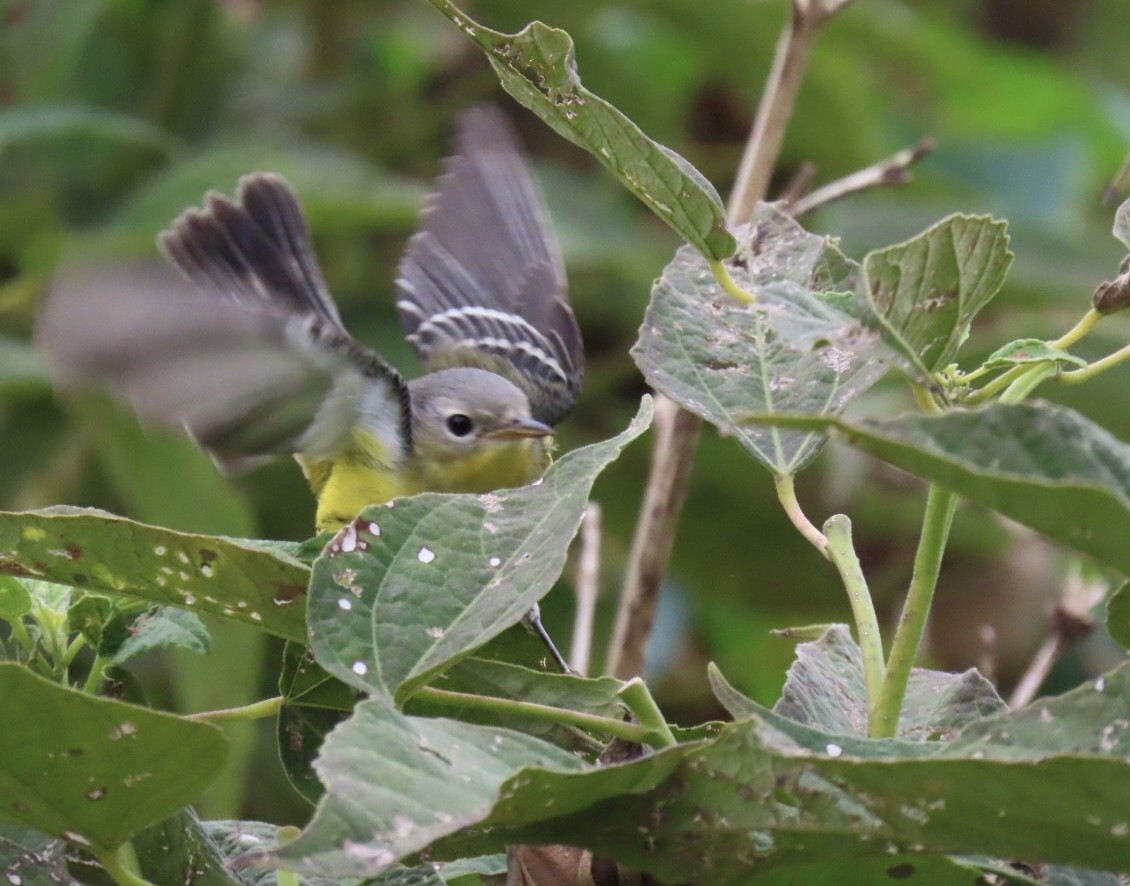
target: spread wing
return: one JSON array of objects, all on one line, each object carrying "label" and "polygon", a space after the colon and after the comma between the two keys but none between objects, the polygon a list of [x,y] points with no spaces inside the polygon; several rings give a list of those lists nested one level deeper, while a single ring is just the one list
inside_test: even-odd
[{"label": "spread wing", "polygon": [[102,380],[146,418],[183,427],[224,467],[235,468],[264,455],[299,451],[313,458],[330,458],[348,442],[351,429],[363,422],[395,460],[410,450],[408,393],[403,379],[378,356],[356,343],[344,330],[314,258],[306,223],[294,195],[278,176],[258,174],[242,180],[237,202],[209,194],[204,210],[187,210],[159,238],[163,252],[189,281],[157,267],[78,267],[57,277],[37,324],[36,340],[63,372],[81,381]]},{"label": "spread wing", "polygon": [[410,239],[398,270],[398,309],[407,338],[429,369],[468,365],[490,369],[511,379],[528,394],[534,417],[551,425],[565,417],[577,399],[583,375],[583,349],[579,330],[568,299],[562,261],[544,210],[508,122],[496,108],[474,108],[460,118],[455,155],[447,161],[436,192],[427,200],[417,233]]}]

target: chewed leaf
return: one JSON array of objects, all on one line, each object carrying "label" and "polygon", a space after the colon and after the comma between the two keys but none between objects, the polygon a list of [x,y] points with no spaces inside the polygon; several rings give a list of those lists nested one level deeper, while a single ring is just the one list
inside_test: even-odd
[{"label": "chewed leaf", "polygon": [[0,572],[112,595],[123,595],[228,617],[288,639],[305,640],[304,599],[309,571],[278,545],[171,531],[92,509],[55,507],[33,512],[0,512]]},{"label": "chewed leaf", "polygon": [[923,377],[951,363],[957,351],[968,336],[973,317],[998,293],[1014,257],[1008,248],[1007,223],[984,216],[952,215],[906,242],[872,252],[864,259],[869,298],[891,344]]},{"label": "chewed leaf", "polygon": [[519,621],[552,586],[564,566],[567,549],[579,526],[595,476],[651,424],[651,400],[646,398],[631,425],[616,437],[565,454],[534,485],[482,495],[426,494],[367,509],[336,536],[313,568],[309,606],[309,631],[316,658],[328,672],[359,689],[402,700],[443,666],[482,645]]},{"label": "chewed leaf", "polygon": [[448,0],[431,0],[432,4],[482,49],[507,92],[569,141],[590,152],[657,215],[687,241],[711,259],[723,259],[734,252],[734,238],[726,229],[724,209],[715,189],[686,159],[650,139],[628,118],[606,101],[584,88],[577,74],[573,41],[566,32],[535,21],[516,34],[499,33],[475,22]]},{"label": "chewed leaf", "polygon": [[742,230],[742,244],[733,262],[732,274],[739,284],[759,294],[753,306],[740,304],[720,289],[701,255],[688,248],[681,248],[655,285],[633,356],[650,384],[735,439],[774,473],[785,474],[799,470],[820,450],[823,436],[804,431],[783,430],[745,421],[748,415],[777,413],[839,414],[850,401],[882,376],[890,364],[891,353],[855,313],[861,279],[859,266],[845,258],[827,238],[810,234],[772,206],[760,205],[750,226]]}]

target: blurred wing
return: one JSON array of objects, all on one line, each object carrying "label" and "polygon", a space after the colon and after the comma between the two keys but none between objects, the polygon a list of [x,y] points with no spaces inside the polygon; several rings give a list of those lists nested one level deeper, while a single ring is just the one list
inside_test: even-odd
[{"label": "blurred wing", "polygon": [[229,291],[194,289],[168,271],[151,267],[75,268],[58,276],[37,322],[36,341],[60,372],[77,382],[106,382],[117,396],[128,399],[142,417],[169,425],[182,425],[222,466],[235,467],[258,456],[299,451],[317,459],[331,457],[348,442],[351,429],[364,420],[392,457],[403,457],[409,448],[407,388],[402,378],[376,355],[363,349],[322,315],[281,311],[276,305],[228,300]]},{"label": "blurred wing", "polygon": [[534,417],[551,425],[563,419],[577,399],[583,375],[583,350],[579,330],[567,297],[563,264],[543,208],[507,119],[495,108],[474,108],[460,118],[456,155],[447,161],[436,192],[426,202],[418,232],[410,239],[398,270],[398,308],[407,339],[428,367],[475,366],[499,372],[519,385],[529,396]]}]

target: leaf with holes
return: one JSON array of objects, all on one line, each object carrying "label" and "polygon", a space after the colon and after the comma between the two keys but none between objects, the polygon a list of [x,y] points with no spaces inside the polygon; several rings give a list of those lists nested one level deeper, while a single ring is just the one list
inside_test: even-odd
[{"label": "leaf with holes", "polygon": [[652,211],[704,255],[719,260],[732,254],[736,243],[726,227],[724,209],[715,188],[689,162],[671,150],[649,139],[634,123],[613,106],[583,87],[577,74],[573,41],[566,32],[535,21],[515,35],[496,32],[474,21],[448,0],[429,1],[483,50],[507,92],[565,138],[591,153]]},{"label": "leaf with holes", "polygon": [[480,495],[424,494],[365,509],[356,520],[338,533],[313,568],[308,612],[311,643],[317,660],[329,673],[365,691],[403,700],[441,669],[516,624],[553,585],[564,566],[567,549],[580,524],[591,486],[598,474],[650,425],[652,406],[646,397],[630,427],[614,438],[567,453],[554,463],[541,481],[525,487]]},{"label": "leaf with holes", "polygon": [[303,600],[309,571],[280,547],[258,542],[184,533],[143,524],[93,509],[54,507],[32,512],[0,512],[0,573],[41,579],[76,588],[138,598],[227,617],[289,639],[305,640]]},{"label": "leaf with holes", "polygon": [[952,215],[906,242],[869,253],[864,260],[870,301],[890,343],[924,376],[951,364],[961,344],[967,339],[973,318],[999,291],[1014,257],[1008,248],[1007,223],[984,216]]},{"label": "leaf with holes", "polygon": [[745,421],[749,414],[795,413],[838,414],[851,400],[878,380],[890,365],[891,353],[855,313],[862,281],[859,266],[845,258],[827,238],[813,235],[770,205],[759,205],[750,227],[743,229],[742,245],[734,260],[736,282],[759,295],[754,305],[742,305],[723,292],[715,282],[704,259],[691,249],[681,248],[655,285],[633,357],[651,385],[734,438],[750,453],[777,475],[800,470],[820,449],[824,438],[818,433],[785,430]]}]

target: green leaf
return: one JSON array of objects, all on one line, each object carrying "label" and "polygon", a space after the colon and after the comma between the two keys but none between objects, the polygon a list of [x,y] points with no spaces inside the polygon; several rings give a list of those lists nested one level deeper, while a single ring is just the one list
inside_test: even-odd
[{"label": "green leaf", "polygon": [[1121,204],[1116,211],[1113,229],[1113,235],[1125,245],[1130,251],[1130,198]]},{"label": "green leaf", "polygon": [[827,238],[809,234],[793,220],[767,204],[758,206],[751,227],[742,230],[742,245],[733,263],[736,282],[759,295],[755,305],[742,305],[719,289],[704,259],[690,248],[680,249],[653,288],[651,301],[632,354],[650,385],[735,438],[753,456],[777,474],[790,474],[802,468],[824,445],[821,435],[749,424],[744,417],[751,413],[791,412],[835,415],[886,372],[889,354],[876,335],[850,314],[855,288],[861,285],[860,267],[844,258]]},{"label": "green leaf", "polygon": [[1107,603],[1106,612],[1106,627],[1112,638],[1125,648],[1130,648],[1130,582],[1126,582],[1112,594]]},{"label": "green leaf", "polygon": [[171,156],[180,148],[180,142],[168,132],[134,117],[94,107],[55,105],[57,106],[16,107],[0,111],[0,153],[11,147],[26,147],[72,139],[107,142],[142,148],[160,155]]},{"label": "green leaf", "polygon": [[635,124],[613,106],[583,87],[577,74],[573,41],[567,33],[536,20],[514,35],[497,32],[475,22],[448,0],[429,1],[483,50],[506,91],[566,139],[591,153],[652,211],[705,256],[718,261],[734,253],[735,240],[727,230],[723,205],[715,189],[689,162],[671,150],[649,139]]},{"label": "green leaf", "polygon": [[993,403],[976,409],[952,409],[938,415],[910,414],[889,420],[846,421],[797,416],[766,419],[808,429],[823,425],[854,447],[923,478],[939,484],[1130,575],[1130,547],[1126,543],[1126,527],[1130,518],[1130,448],[1097,424],[1070,409],[1036,400],[1018,404]]},{"label": "green leaf", "polygon": [[210,652],[211,640],[207,628],[195,613],[168,606],[157,606],[137,616],[129,625],[128,635],[110,654],[111,662],[119,665],[134,657],[157,649],[168,648],[180,648],[202,655]]},{"label": "green leaf", "polygon": [[1084,368],[1088,362],[1061,349],[1052,347],[1046,341],[1028,338],[1011,342],[998,349],[985,360],[984,367],[990,369],[1002,369],[1024,364],[1047,362],[1053,362],[1057,364],[1069,364]]},{"label": "green leaf", "polygon": [[218,728],[107,698],[90,696],[40,678],[16,664],[0,664],[0,697],[5,701],[4,726],[0,734],[0,820],[107,850],[116,848],[143,828],[164,819],[194,799],[223,769],[228,743]]},{"label": "green leaf", "polygon": [[221,615],[285,638],[305,640],[305,627],[302,603],[308,577],[306,568],[280,550],[251,541],[182,533],[138,523],[97,510],[62,507],[27,512],[0,512],[0,569],[0,573],[35,577],[86,590],[137,597],[159,603]]},{"label": "green leaf", "polygon": [[31,611],[32,605],[30,593],[24,584],[13,576],[0,574],[0,618],[9,621],[22,617]]},{"label": "green leaf", "polygon": [[[239,861],[251,854],[263,852],[278,844],[280,827],[275,824],[256,821],[224,820],[212,820],[199,823],[202,831],[215,847],[218,852],[229,864],[236,862],[239,886],[277,886],[279,878],[275,871],[239,865]],[[300,886],[360,886],[360,881],[350,878],[345,879],[303,875],[297,881]],[[376,886],[371,882],[366,882],[365,886]],[[155,879],[155,883],[166,882]]]},{"label": "green leaf", "polygon": [[337,535],[313,567],[309,603],[309,632],[317,660],[329,673],[364,691],[403,700],[440,670],[518,622],[553,585],[564,566],[567,549],[580,524],[591,486],[597,475],[651,424],[651,400],[646,397],[630,427],[614,438],[567,453],[550,468],[543,479],[530,486],[481,495],[425,494],[366,509]]},{"label": "green leaf", "polygon": [[142,874],[152,884],[185,882],[190,876],[192,886],[247,886],[245,879],[228,870],[225,855],[212,837],[210,828],[189,807],[136,835],[132,840]]},{"label": "green leaf", "polygon": [[65,852],[65,842],[36,831],[0,823],[0,868],[13,886],[82,886],[69,874]]},{"label": "green leaf", "polygon": [[309,826],[298,839],[263,860],[325,875],[362,876],[380,873],[401,858],[427,847],[433,841],[478,820],[497,798],[501,784],[525,766],[549,766],[562,771],[574,770],[583,764],[571,754],[532,737],[506,730],[446,720],[405,717],[377,698],[360,703],[353,718],[330,734],[315,768],[328,789]]},{"label": "green leaf", "polygon": [[984,216],[951,215],[906,242],[869,253],[864,260],[870,300],[891,344],[924,376],[951,363],[961,344],[967,339],[974,316],[995,296],[1006,276],[1013,257],[1008,248],[1007,224]]},{"label": "green leaf", "polygon": [[[867,736],[868,702],[864,681],[861,652],[845,625],[835,625],[817,641],[797,645],[795,663],[789,669],[781,697],[773,708],[775,712],[795,721],[834,734]],[[973,669],[959,675],[916,668],[911,673],[897,731],[898,738],[919,740],[948,739],[960,728],[973,720],[1004,709],[1005,705],[989,682]]]}]

